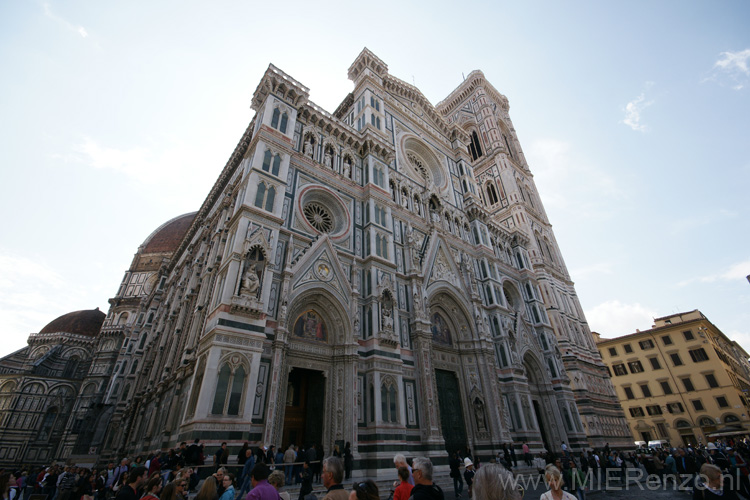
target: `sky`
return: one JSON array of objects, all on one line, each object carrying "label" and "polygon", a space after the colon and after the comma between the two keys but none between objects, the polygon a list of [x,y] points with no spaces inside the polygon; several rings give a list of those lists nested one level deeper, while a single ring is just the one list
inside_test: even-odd
[{"label": "sky", "polygon": [[417,86],[434,105],[446,97],[472,70],[479,69],[510,102],[510,114],[591,329],[609,338],[650,328],[654,318],[699,308],[716,326],[750,352],[750,208],[750,3],[743,1],[621,1],[363,2],[141,1],[0,1],[0,209],[3,215],[0,250],[0,356],[24,347],[28,336],[65,312],[98,307],[105,312],[137,249],[153,230],[172,217],[198,209],[251,119],[250,98],[270,62],[309,88],[311,100],[331,113],[353,88],[346,71],[365,46],[389,65],[389,73]]}]

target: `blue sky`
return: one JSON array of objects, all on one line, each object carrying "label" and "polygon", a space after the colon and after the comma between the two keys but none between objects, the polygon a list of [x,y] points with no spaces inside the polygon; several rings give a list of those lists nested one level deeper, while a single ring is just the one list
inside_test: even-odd
[{"label": "blue sky", "polygon": [[591,328],[611,337],[649,328],[654,317],[700,308],[721,330],[750,349],[750,238],[747,193],[750,176],[750,4],[742,1],[494,2],[340,2],[288,2],[254,7],[252,2],[159,2],[9,1],[0,3],[0,207],[5,215],[0,243],[0,355],[24,346],[27,336],[59,315],[74,310],[107,306],[140,243],[163,221],[198,208],[253,115],[249,107],[252,93],[271,62],[310,88],[312,101],[332,112],[352,88],[346,70],[365,45],[389,65],[390,73],[418,86],[434,105],[448,95],[472,69],[479,69],[510,102],[512,118]]}]

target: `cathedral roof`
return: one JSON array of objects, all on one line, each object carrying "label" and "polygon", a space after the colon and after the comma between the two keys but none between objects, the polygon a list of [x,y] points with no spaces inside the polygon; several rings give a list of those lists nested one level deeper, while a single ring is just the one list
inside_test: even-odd
[{"label": "cathedral roof", "polygon": [[144,242],[142,246],[142,253],[170,253],[175,251],[190,227],[197,213],[198,212],[191,212],[174,218],[165,223],[155,230]]},{"label": "cathedral roof", "polygon": [[99,332],[105,318],[105,314],[97,308],[93,310],[84,310],[71,312],[63,315],[57,318],[45,326],[39,333],[56,333],[60,332],[77,334],[91,336],[96,336]]}]

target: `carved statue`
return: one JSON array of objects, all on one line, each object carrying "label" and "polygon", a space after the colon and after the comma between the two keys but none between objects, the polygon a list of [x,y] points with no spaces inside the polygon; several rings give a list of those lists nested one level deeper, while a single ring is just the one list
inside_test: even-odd
[{"label": "carved statue", "polygon": [[324,166],[328,168],[332,168],[332,156],[330,148],[326,148],[324,158]]},{"label": "carved statue", "polygon": [[403,208],[408,209],[408,198],[403,192],[401,198],[401,203]]},{"label": "carved statue", "polygon": [[343,171],[342,175],[347,178],[351,178],[351,159],[348,157],[346,157],[343,166]]},{"label": "carved statue", "polygon": [[384,330],[393,330],[393,320],[391,316],[392,313],[391,308],[389,301],[383,305],[382,310],[382,322]]},{"label": "carved statue", "polygon": [[257,292],[260,285],[258,277],[254,269],[250,267],[245,273],[242,280],[242,284],[241,295],[248,296],[254,296]]},{"label": "carved statue", "polygon": [[476,418],[477,422],[477,426],[479,430],[486,430],[486,421],[484,409],[484,403],[479,398],[475,398],[473,405]]},{"label": "carved statue", "polygon": [[309,137],[309,136],[305,138],[304,149],[304,155],[309,157],[312,158],[313,156],[313,148],[312,143]]}]

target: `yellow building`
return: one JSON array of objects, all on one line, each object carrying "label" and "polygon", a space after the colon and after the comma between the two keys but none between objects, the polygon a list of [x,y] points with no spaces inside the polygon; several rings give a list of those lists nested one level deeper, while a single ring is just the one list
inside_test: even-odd
[{"label": "yellow building", "polygon": [[729,339],[698,310],[657,318],[651,329],[612,339],[605,339],[594,333],[601,356],[609,371],[636,441],[668,440],[673,446],[704,443],[721,437],[740,436],[750,433],[750,366],[747,352],[735,342]]}]

